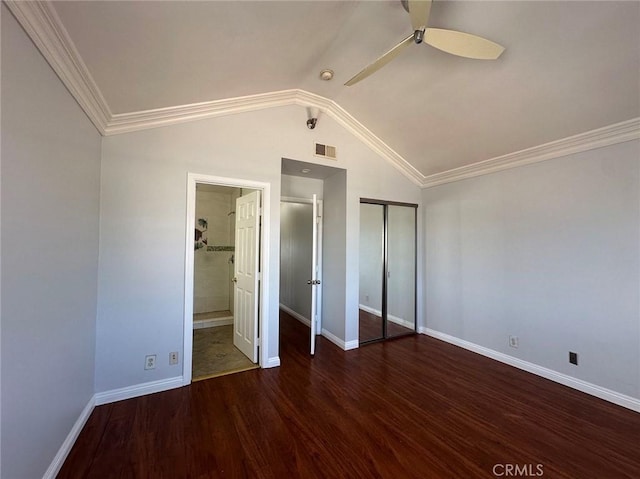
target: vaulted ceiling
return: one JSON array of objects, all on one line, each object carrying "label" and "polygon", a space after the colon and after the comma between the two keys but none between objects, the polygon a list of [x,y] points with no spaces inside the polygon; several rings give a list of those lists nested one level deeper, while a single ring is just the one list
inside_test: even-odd
[{"label": "vaulted ceiling", "polygon": [[[458,30],[486,37],[506,47],[504,54],[496,61],[471,60],[450,55],[426,45],[413,45],[387,66],[355,86],[345,87],[345,81],[412,32],[409,17],[398,1],[68,1],[52,2],[57,16],[111,112],[115,115],[293,89],[303,90],[335,102],[426,177],[432,175],[640,117],[640,1],[434,1],[428,26]],[[319,79],[319,72],[327,67],[336,73],[328,83]]]}]

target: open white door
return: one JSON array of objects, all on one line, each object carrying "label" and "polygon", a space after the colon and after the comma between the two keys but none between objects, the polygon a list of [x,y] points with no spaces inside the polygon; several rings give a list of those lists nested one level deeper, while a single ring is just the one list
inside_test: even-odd
[{"label": "open white door", "polygon": [[312,200],[313,207],[312,222],[312,266],[311,270],[312,274],[311,280],[308,282],[311,286],[311,296],[310,341],[310,352],[313,357],[315,350],[316,336],[318,327],[318,302],[319,296],[318,292],[321,281],[319,277],[319,257],[318,253],[319,247],[319,219],[320,217],[318,207],[317,195],[314,193]]},{"label": "open white door", "polygon": [[259,256],[258,252],[260,232],[260,191],[256,191],[236,199],[235,254],[235,274],[233,279],[235,287],[234,316],[234,345],[249,358],[252,362],[256,363],[258,359],[257,342],[258,318],[259,282]]}]

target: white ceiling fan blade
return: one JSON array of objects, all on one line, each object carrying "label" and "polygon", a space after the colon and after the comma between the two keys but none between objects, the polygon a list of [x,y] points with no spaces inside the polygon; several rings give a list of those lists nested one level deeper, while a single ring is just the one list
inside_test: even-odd
[{"label": "white ceiling fan blade", "polygon": [[345,83],[345,86],[351,86],[369,76],[380,69],[387,64],[397,56],[409,45],[414,42],[414,34],[412,33],[397,45],[373,62],[352,78]]},{"label": "white ceiling fan blade", "polygon": [[424,37],[424,42],[436,48],[451,54],[463,57],[477,59],[496,59],[504,52],[504,47],[484,38],[462,32],[442,29],[431,28],[427,28]]},{"label": "white ceiling fan blade", "polygon": [[411,19],[412,27],[415,33],[416,30],[424,30],[427,24],[430,12],[432,1],[430,0],[408,0],[408,7]]}]

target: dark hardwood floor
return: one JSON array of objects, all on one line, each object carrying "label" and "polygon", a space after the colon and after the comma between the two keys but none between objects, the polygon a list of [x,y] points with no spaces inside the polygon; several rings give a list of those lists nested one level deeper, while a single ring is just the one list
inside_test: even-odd
[{"label": "dark hardwood floor", "polygon": [[308,328],[283,313],[281,320],[281,368],[254,370],[195,383],[188,387],[96,407],[60,472],[59,478],[320,478],[471,478],[514,477],[513,472],[526,472],[531,477],[589,479],[638,478],[640,473],[640,414],[619,407],[426,336],[418,335],[370,345],[345,353],[319,336],[315,358],[310,358],[307,349]]}]

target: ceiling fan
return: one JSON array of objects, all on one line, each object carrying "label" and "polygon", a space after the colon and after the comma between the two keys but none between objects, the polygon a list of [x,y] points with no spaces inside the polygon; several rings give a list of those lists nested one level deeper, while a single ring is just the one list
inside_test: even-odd
[{"label": "ceiling fan", "polygon": [[432,0],[400,0],[403,6],[410,16],[413,32],[398,44],[345,83],[346,86],[351,86],[369,76],[387,64],[412,43],[420,44],[424,42],[436,48],[451,54],[467,58],[489,60],[497,59],[504,52],[504,47],[481,37],[457,31],[426,27],[431,9]]}]

